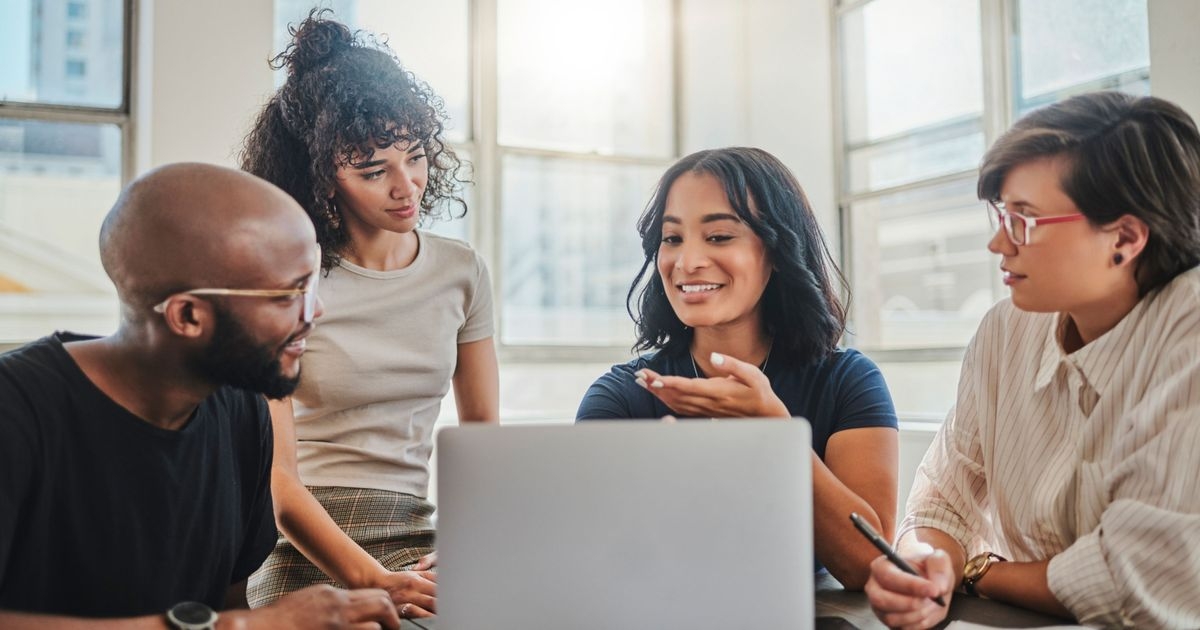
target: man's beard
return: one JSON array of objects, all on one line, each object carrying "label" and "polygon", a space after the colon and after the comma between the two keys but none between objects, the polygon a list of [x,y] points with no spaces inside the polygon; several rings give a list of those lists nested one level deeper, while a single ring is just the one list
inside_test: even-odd
[{"label": "man's beard", "polygon": [[201,376],[216,384],[229,386],[262,394],[272,399],[280,399],[292,395],[299,383],[299,372],[291,378],[283,374],[280,356],[283,348],[292,338],[277,347],[257,343],[231,312],[215,302],[214,307],[217,317],[212,342],[195,360],[194,364]]}]

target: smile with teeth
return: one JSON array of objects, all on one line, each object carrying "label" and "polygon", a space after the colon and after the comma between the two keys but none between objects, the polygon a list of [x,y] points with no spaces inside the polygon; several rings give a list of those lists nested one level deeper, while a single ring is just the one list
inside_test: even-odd
[{"label": "smile with teeth", "polygon": [[716,284],[680,284],[679,289],[684,293],[697,293],[713,291],[719,289],[724,285]]}]

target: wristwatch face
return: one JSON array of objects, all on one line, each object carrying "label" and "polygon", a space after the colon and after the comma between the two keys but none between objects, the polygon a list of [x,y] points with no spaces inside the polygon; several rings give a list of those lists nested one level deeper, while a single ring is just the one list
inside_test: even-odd
[{"label": "wristwatch face", "polygon": [[194,602],[183,602],[172,607],[168,614],[172,621],[178,624],[192,625],[202,627],[216,621],[216,613],[205,604]]},{"label": "wristwatch face", "polygon": [[963,579],[965,582],[972,583],[980,578],[995,561],[1003,561],[1003,558],[991,552],[987,552],[973,557],[968,561],[964,567]]}]

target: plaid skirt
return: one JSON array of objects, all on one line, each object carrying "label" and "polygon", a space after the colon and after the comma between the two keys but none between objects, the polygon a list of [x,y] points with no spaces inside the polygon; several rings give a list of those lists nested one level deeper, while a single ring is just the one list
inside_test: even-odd
[{"label": "plaid skirt", "polygon": [[[435,507],[424,499],[407,494],[375,489],[339,487],[309,487],[315,497],[347,535],[389,570],[402,570],[410,567],[433,550],[435,532],[430,518]],[[342,585],[327,576],[280,534],[276,546],[260,568],[248,579],[247,598],[251,608],[264,606],[293,591],[316,584]]]}]

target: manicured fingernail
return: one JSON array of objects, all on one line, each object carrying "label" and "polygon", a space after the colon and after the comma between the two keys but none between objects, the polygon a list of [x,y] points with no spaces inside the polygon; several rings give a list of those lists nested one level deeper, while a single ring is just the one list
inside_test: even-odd
[{"label": "manicured fingernail", "polygon": [[723,355],[713,352],[710,357],[711,363],[716,366],[720,366],[724,364],[725,359]]},{"label": "manicured fingernail", "polygon": [[635,371],[634,376],[639,379],[645,379],[647,375],[645,371],[641,370],[640,370],[636,372]]},{"label": "manicured fingernail", "polygon": [[651,387],[658,389],[662,389],[664,387],[664,383],[660,380],[656,380],[650,384],[650,388]]},{"label": "manicured fingernail", "polygon": [[642,377],[638,377],[635,381],[638,385],[644,388],[648,386],[646,382]]}]

